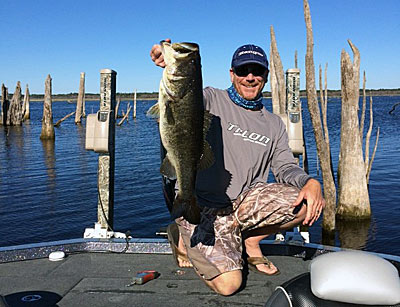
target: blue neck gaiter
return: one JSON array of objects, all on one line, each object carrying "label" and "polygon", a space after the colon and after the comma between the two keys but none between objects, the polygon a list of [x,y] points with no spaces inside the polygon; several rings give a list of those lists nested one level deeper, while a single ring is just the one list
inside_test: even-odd
[{"label": "blue neck gaiter", "polygon": [[255,100],[247,100],[240,96],[232,84],[232,86],[231,87],[227,89],[228,94],[231,100],[236,104],[246,109],[253,110],[257,110],[262,108],[263,107],[262,100],[263,98],[261,92],[259,95]]}]

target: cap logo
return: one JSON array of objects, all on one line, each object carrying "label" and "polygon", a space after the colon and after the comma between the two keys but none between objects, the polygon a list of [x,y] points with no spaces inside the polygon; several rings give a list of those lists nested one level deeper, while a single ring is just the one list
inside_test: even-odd
[{"label": "cap logo", "polygon": [[243,55],[244,54],[249,54],[249,53],[263,57],[263,54],[259,52],[251,50],[246,50],[248,51],[242,51],[238,53],[238,57]]}]

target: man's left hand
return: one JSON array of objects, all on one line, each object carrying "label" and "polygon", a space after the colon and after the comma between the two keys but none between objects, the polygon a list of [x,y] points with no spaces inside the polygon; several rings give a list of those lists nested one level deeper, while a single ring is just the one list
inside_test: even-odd
[{"label": "man's left hand", "polygon": [[325,205],[325,201],[322,195],[321,185],[318,181],[314,179],[310,179],[306,184],[301,190],[296,200],[293,204],[293,206],[297,206],[301,204],[305,200],[307,205],[307,209],[306,216],[303,222],[303,225],[311,226],[320,216]]}]

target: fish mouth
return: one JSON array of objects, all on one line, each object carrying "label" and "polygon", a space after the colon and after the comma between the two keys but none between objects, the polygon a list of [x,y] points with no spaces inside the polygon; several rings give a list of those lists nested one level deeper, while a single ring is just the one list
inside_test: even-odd
[{"label": "fish mouth", "polygon": [[185,54],[195,52],[199,50],[199,45],[195,43],[185,42],[176,43],[172,43],[172,44],[166,41],[161,41],[160,44],[162,48],[163,51],[165,47],[165,46],[169,46],[176,52],[180,54]]},{"label": "fish mouth", "polygon": [[199,47],[199,45],[195,43],[186,42],[182,42],[180,43],[176,43],[172,44],[172,47],[175,51],[183,53],[187,53],[191,52],[198,51]]}]

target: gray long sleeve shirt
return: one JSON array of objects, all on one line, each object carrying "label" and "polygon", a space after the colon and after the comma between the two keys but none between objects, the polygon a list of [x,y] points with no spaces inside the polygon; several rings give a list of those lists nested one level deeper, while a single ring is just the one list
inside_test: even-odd
[{"label": "gray long sleeve shirt", "polygon": [[246,110],[232,102],[226,91],[208,87],[203,90],[205,108],[214,116],[206,138],[213,150],[215,157],[215,163],[210,167],[197,173],[196,192],[199,203],[205,207],[222,208],[229,206],[239,195],[259,182],[266,182],[270,168],[278,183],[287,183],[302,188],[310,177],[296,163],[288,144],[288,138],[284,124],[280,117],[269,112],[264,108],[257,111]]}]

